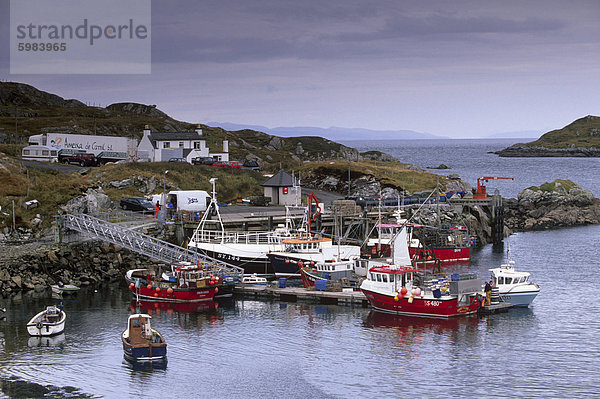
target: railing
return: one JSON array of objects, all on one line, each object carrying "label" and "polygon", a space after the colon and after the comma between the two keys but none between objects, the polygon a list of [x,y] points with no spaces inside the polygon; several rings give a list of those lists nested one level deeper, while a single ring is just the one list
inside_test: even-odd
[{"label": "railing", "polygon": [[64,214],[62,217],[62,225],[64,228],[74,230],[91,237],[115,244],[141,254],[158,260],[166,263],[170,263],[186,261],[189,262],[204,261],[217,263],[222,266],[223,273],[238,279],[240,282],[243,275],[243,269],[239,267],[193,252],[188,251],[181,247],[115,224],[109,223],[103,220],[84,214],[77,215],[69,214]]},{"label": "railing", "polygon": [[267,244],[265,245],[280,243],[283,238],[290,237],[286,234],[280,234],[276,232],[224,232],[220,230],[205,230],[203,231],[197,230],[193,235],[191,239],[191,243],[198,242],[247,244]]}]

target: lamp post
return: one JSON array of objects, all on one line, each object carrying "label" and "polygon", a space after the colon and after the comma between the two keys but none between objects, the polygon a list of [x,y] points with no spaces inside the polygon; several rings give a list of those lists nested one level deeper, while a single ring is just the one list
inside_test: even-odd
[{"label": "lamp post", "polygon": [[163,180],[163,188],[162,201],[163,209],[166,209],[166,196],[165,192],[166,182],[166,175],[168,174],[168,170],[166,170],[164,171]]}]

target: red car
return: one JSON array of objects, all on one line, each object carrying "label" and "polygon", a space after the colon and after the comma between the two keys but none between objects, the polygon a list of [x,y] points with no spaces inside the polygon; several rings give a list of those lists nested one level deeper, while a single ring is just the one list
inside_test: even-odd
[{"label": "red car", "polygon": [[217,161],[212,164],[213,167],[228,168],[234,168],[238,169],[242,167],[243,165],[241,162],[237,161]]}]

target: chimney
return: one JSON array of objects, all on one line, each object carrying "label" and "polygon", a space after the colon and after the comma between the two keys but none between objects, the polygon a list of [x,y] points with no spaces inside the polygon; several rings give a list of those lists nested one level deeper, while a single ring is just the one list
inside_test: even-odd
[{"label": "chimney", "polygon": [[228,153],[228,140],[223,140],[223,151],[224,153]]},{"label": "chimney", "polygon": [[144,138],[146,136],[150,136],[151,130],[150,132],[149,125],[145,125],[144,127],[143,134]]},{"label": "chimney", "polygon": [[201,125],[197,125],[195,130],[197,134],[198,133],[201,137],[203,134],[202,130]]}]

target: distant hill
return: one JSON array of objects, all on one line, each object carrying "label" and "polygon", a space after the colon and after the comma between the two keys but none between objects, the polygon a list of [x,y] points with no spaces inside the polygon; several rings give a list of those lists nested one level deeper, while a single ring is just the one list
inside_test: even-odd
[{"label": "distant hill", "polygon": [[445,136],[437,136],[430,134],[417,132],[409,130],[375,130],[359,128],[354,128],[332,127],[327,128],[311,127],[283,127],[269,128],[264,126],[254,125],[247,125],[224,122],[207,122],[211,126],[217,126],[230,131],[249,129],[255,130],[282,137],[315,136],[326,138],[332,140],[342,140],[346,141],[357,140],[394,140],[417,139],[438,139],[449,138]]},{"label": "distant hill", "polygon": [[600,157],[600,117],[588,115],[575,121],[561,129],[554,130],[546,133],[536,140],[528,143],[519,143],[497,152],[498,155],[505,157]]},{"label": "distant hill", "polygon": [[[231,159],[254,159],[259,161],[263,167],[280,168],[294,168],[306,161],[336,159],[362,159],[357,150],[321,137],[279,137],[251,129],[229,131],[222,128],[201,124],[178,121],[165,114],[154,105],[147,105],[135,103],[114,103],[105,108],[88,106],[77,100],[67,100],[55,94],[48,93],[26,84],[11,82],[0,82],[0,143],[22,145],[26,145],[28,136],[50,132],[58,132],[78,134],[91,134],[140,138],[146,124],[153,131],[169,132],[192,131],[200,125],[206,137],[207,145],[215,151],[221,151],[223,139],[229,140],[229,151]],[[386,154],[371,152],[364,156],[370,159],[394,159]]]}]

